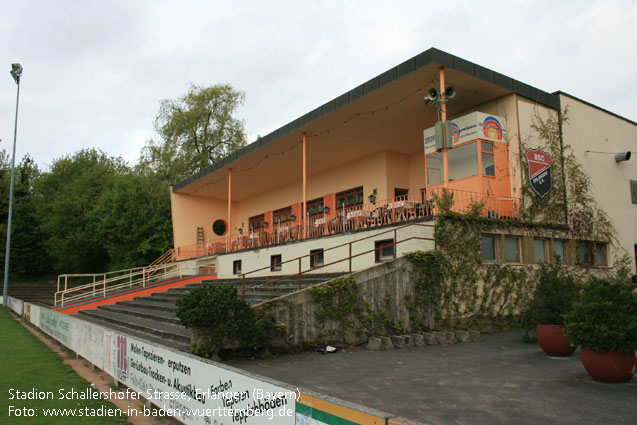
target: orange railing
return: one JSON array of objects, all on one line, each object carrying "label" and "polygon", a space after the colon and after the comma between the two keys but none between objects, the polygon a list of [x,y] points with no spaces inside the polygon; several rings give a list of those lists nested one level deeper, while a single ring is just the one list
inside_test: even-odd
[{"label": "orange railing", "polygon": [[[451,211],[463,214],[469,212],[475,205],[481,205],[483,217],[519,220],[520,199],[510,197],[503,197],[482,193],[450,189],[445,193],[442,187],[429,190],[349,207],[344,205],[327,214],[315,214],[307,217],[307,238],[318,237],[360,229],[373,228],[381,226],[402,223],[434,216],[440,213],[441,206],[436,201],[452,197],[452,201],[447,203]],[[210,255],[219,254],[272,245],[298,240],[304,238],[304,224],[298,218],[296,222],[272,223],[266,228],[251,229],[247,232],[236,233],[201,244],[194,244],[175,248],[174,259],[181,260]]]}]

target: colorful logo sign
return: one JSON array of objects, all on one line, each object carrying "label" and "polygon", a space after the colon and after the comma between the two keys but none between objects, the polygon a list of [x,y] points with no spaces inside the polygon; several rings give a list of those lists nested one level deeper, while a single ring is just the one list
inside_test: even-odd
[{"label": "colorful logo sign", "polygon": [[128,375],[128,369],[127,346],[127,338],[123,336],[117,336],[117,366],[116,375],[119,380],[126,382]]},{"label": "colorful logo sign", "polygon": [[454,122],[453,123],[452,121],[451,126],[453,141],[453,145],[455,145],[459,143],[460,135],[460,129],[458,125]]},{"label": "colorful logo sign", "polygon": [[553,161],[551,155],[538,147],[538,148],[527,150],[525,155],[528,163],[529,180],[532,188],[540,197],[544,197],[552,188],[552,163]]},{"label": "colorful logo sign", "polygon": [[493,116],[487,116],[484,120],[482,124],[483,129],[483,133],[486,138],[498,140],[502,140],[502,127],[498,119]]}]

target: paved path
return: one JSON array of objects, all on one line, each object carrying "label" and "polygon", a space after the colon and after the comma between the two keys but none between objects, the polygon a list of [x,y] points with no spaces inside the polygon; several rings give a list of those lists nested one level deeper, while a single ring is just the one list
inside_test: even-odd
[{"label": "paved path", "polygon": [[580,363],[578,351],[567,359],[547,357],[536,344],[521,344],[519,333],[509,332],[483,336],[483,342],[477,343],[399,349],[377,352],[354,348],[331,354],[306,353],[267,360],[233,361],[231,365],[290,384],[425,423],[438,425],[555,424],[637,424],[637,377],[627,384],[606,384],[593,381]]}]

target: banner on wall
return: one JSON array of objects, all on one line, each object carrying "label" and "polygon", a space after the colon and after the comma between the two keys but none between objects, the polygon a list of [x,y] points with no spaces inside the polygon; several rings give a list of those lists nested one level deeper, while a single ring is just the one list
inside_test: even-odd
[{"label": "banner on wall", "polygon": [[[506,133],[505,118],[476,111],[458,118],[450,121],[451,123],[453,138],[452,147],[477,139],[481,139],[497,142],[507,142]],[[424,148],[425,154],[436,152],[435,137],[435,126],[423,131],[424,139]]]},{"label": "banner on wall", "polygon": [[528,176],[531,187],[540,197],[544,197],[552,188],[552,163],[553,161],[551,155],[538,147],[534,149],[528,149],[525,155],[528,165]]}]

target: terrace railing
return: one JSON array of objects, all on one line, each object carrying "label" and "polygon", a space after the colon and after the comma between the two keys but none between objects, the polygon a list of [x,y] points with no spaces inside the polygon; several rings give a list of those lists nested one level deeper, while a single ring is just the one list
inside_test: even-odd
[{"label": "terrace railing", "polygon": [[[443,196],[443,187],[429,190],[388,199],[351,206],[341,205],[329,214],[312,214],[304,223],[298,218],[296,222],[272,223],[269,228],[251,229],[248,234],[236,233],[201,244],[194,244],[175,248],[174,257],[179,260],[274,245],[298,240],[305,237],[304,226],[307,225],[307,238],[320,237],[354,230],[372,228],[393,224],[404,223],[428,217],[434,217],[441,212],[435,200]],[[503,197],[475,192],[451,189],[447,189],[448,194],[454,197],[449,210],[459,213],[468,213],[473,205],[482,204],[484,217],[495,218],[519,219],[520,202],[519,198]]]}]

